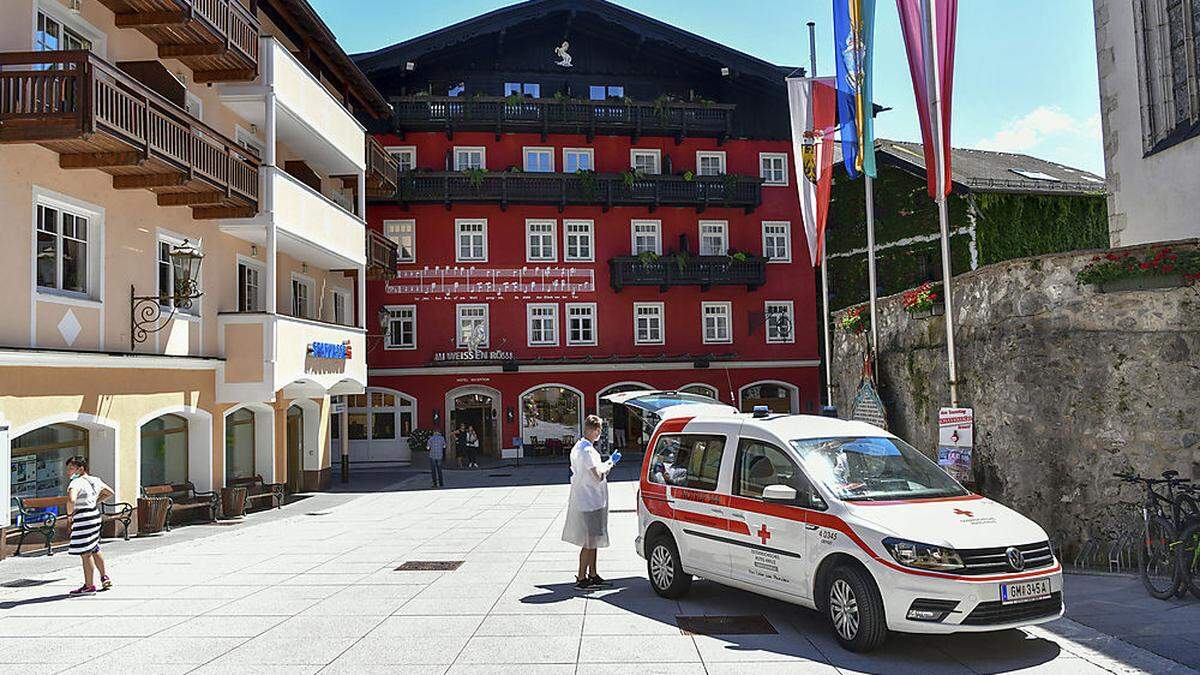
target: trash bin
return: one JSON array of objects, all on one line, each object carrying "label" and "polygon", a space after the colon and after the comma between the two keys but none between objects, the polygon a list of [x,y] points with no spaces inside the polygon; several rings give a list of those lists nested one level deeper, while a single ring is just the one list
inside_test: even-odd
[{"label": "trash bin", "polygon": [[245,517],[246,499],[249,490],[245,487],[232,486],[221,489],[221,498],[222,516],[225,518]]},{"label": "trash bin", "polygon": [[170,497],[150,497],[137,499],[138,535],[160,533],[165,529],[170,501]]}]

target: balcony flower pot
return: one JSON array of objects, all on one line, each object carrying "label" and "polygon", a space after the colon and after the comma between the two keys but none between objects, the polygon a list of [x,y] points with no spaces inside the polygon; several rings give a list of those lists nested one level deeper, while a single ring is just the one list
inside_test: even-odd
[{"label": "balcony flower pot", "polygon": [[1179,274],[1171,275],[1153,275],[1124,277],[1101,283],[1097,287],[1100,293],[1112,293],[1128,291],[1140,291],[1175,288],[1182,287],[1186,285],[1183,275]]},{"label": "balcony flower pot", "polygon": [[945,311],[944,303],[939,302],[919,307],[915,307],[907,310],[911,318],[916,319],[924,319],[936,316],[944,315]]},{"label": "balcony flower pot", "polygon": [[904,310],[914,319],[927,318],[932,316],[944,314],[944,301],[940,299],[934,288],[933,282],[927,281],[915,289],[903,293],[902,301]]}]

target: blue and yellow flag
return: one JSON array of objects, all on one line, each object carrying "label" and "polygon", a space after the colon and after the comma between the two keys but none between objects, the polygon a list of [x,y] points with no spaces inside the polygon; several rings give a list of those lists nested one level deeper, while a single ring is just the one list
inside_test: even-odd
[{"label": "blue and yellow flag", "polygon": [[874,150],[873,113],[871,76],[874,45],[873,34],[876,0],[833,0],[835,60],[837,67],[838,113],[845,168],[852,179],[863,173],[876,177]]}]

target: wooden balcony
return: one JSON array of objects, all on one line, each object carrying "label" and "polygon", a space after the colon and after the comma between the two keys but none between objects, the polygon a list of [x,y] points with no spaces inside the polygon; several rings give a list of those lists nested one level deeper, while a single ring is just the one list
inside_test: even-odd
[{"label": "wooden balcony", "polygon": [[694,207],[698,212],[710,207],[742,208],[749,214],[761,204],[761,178],[731,175],[686,178],[672,175],[648,175],[631,178],[626,174],[505,172],[433,172],[411,171],[401,174],[395,200],[402,205],[417,203],[443,203],[448,210],[456,203],[497,202],[504,210],[509,203],[558,205],[560,211],[569,205],[600,205],[606,210],[614,206],[643,206],[653,210],[661,206]]},{"label": "wooden balcony", "polygon": [[665,292],[670,286],[699,286],[703,291],[714,286],[744,285],[752,291],[766,282],[767,258],[749,257],[744,260],[739,260],[731,256],[688,256],[669,255],[652,259],[635,256],[618,256],[609,260],[611,287],[618,292],[626,286],[656,286]]},{"label": "wooden balcony", "polygon": [[258,211],[259,173],[257,162],[243,155],[236,144],[194,118],[178,106],[87,51],[0,53],[0,143],[36,143],[59,153],[59,164],[62,169],[94,168],[113,174],[114,189],[148,189],[156,193],[159,206],[191,206],[195,218],[251,217]]},{"label": "wooden balcony", "polygon": [[116,26],[124,28],[136,28],[159,46],[159,57],[177,59],[191,67],[196,82],[247,81],[255,79],[258,71],[258,49],[260,28],[257,16],[236,0],[100,0],[116,14]]},{"label": "wooden balcony", "polygon": [[395,195],[398,188],[399,172],[399,166],[395,157],[388,153],[380,143],[368,132],[366,147],[366,163],[365,178],[367,197],[372,198],[387,198]]},{"label": "wooden balcony", "polygon": [[444,131],[449,139],[457,131],[494,131],[497,141],[504,132],[538,132],[545,139],[549,133],[568,133],[585,134],[589,141],[597,134],[630,135],[635,141],[642,136],[673,136],[677,143],[688,137],[716,137],[720,143],[731,134],[735,105],[676,102],[640,102],[518,98],[407,96],[393,99],[393,127],[402,136],[407,131]]},{"label": "wooden balcony", "polygon": [[381,233],[368,227],[366,231],[366,265],[368,278],[375,279],[387,278],[394,276],[397,264],[398,250],[396,243],[386,237]]}]

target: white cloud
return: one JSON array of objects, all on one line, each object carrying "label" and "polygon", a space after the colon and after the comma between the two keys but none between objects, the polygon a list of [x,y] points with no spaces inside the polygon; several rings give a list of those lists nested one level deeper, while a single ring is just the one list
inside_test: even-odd
[{"label": "white cloud", "polygon": [[1100,142],[1101,137],[1099,113],[1085,119],[1078,119],[1066,113],[1057,106],[1046,106],[1042,105],[1023,116],[1009,122],[992,136],[980,140],[974,145],[979,149],[1008,152],[1029,153],[1048,141],[1056,141],[1075,140]]}]

